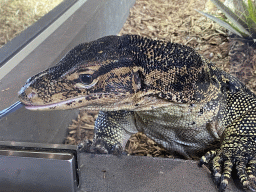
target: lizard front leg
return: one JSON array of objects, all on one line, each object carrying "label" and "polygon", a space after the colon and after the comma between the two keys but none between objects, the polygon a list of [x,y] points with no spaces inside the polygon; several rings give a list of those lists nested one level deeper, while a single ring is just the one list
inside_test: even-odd
[{"label": "lizard front leg", "polygon": [[86,151],[97,153],[106,153],[106,154],[110,153],[118,155],[122,154],[125,148],[125,146],[131,135],[137,132],[135,125],[134,115],[133,112],[127,111],[118,111],[108,112],[100,111],[98,115],[98,117],[95,122],[95,134],[94,138],[93,143],[88,143],[88,141],[84,141],[84,148],[87,149]]},{"label": "lizard front leg", "polygon": [[227,185],[233,169],[236,169],[239,179],[244,188],[250,189],[254,191],[256,190],[256,111],[249,111],[243,116],[235,121],[229,126],[225,129],[220,149],[206,153],[206,155],[201,158],[199,165],[205,164],[212,160],[213,170],[212,175],[215,182],[218,186],[220,191],[225,191]]}]

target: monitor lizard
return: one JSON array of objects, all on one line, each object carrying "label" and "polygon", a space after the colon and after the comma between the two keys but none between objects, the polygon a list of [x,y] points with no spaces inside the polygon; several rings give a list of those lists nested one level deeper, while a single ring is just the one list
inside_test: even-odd
[{"label": "monitor lizard", "polygon": [[[219,69],[213,64],[203,58],[190,47],[184,45],[158,40],[154,40],[136,35],[125,35],[121,36],[107,36],[91,42],[81,44],[72,49],[58,64],[28,79],[26,83],[19,92],[19,100],[25,104],[27,109],[34,110],[62,110],[78,108],[89,110],[100,110],[99,114],[95,124],[95,137],[92,144],[85,140],[81,145],[88,151],[121,154],[130,136],[138,131],[143,133],[170,151],[174,151],[188,158],[200,152],[206,152],[198,164],[202,165],[212,162],[212,169],[213,179],[221,191],[225,190],[233,168],[237,170],[237,174],[244,188],[256,190],[256,107],[256,96],[248,89],[238,79]],[[212,149],[213,143],[219,143],[217,149]]]}]

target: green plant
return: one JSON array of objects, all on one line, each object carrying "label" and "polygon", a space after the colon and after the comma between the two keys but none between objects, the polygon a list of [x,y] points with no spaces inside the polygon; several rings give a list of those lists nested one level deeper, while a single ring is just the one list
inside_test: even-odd
[{"label": "green plant", "polygon": [[207,17],[216,22],[233,33],[241,37],[248,38],[252,38],[255,42],[256,40],[256,5],[252,0],[248,0],[248,1],[247,5],[243,0],[234,0],[235,10],[233,11],[228,7],[218,0],[211,0],[216,6],[219,10],[220,9],[225,16],[225,18],[221,17],[216,17],[207,13],[201,12],[203,11],[195,10]]}]

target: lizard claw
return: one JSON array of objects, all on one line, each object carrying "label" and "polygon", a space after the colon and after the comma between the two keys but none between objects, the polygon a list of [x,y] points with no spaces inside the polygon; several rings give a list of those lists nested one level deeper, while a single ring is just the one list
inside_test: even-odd
[{"label": "lizard claw", "polygon": [[119,143],[118,143],[114,145],[112,150],[112,154],[116,155],[117,156],[121,156],[122,154],[126,154],[125,153],[121,144]]},{"label": "lizard claw", "polygon": [[110,150],[107,144],[104,140],[100,139],[96,139],[93,143],[93,145],[91,147],[91,152],[95,153],[104,154],[109,154],[110,152]]},{"label": "lizard claw", "polygon": [[247,165],[247,170],[248,176],[250,183],[249,182],[248,188],[252,191],[256,191],[256,175],[255,177],[256,173],[256,156],[255,158],[249,161]]},{"label": "lizard claw", "polygon": [[256,191],[256,177],[253,175],[249,175],[249,178],[250,184],[246,187],[252,191]]},{"label": "lizard claw", "polygon": [[[228,184],[229,179],[231,178],[231,174],[233,166],[233,162],[232,164],[231,159],[228,159],[224,161],[222,157],[222,159],[220,159],[217,158],[212,161],[217,161],[213,163],[217,165],[213,167],[215,174],[215,181],[219,187],[219,191],[225,191],[226,188]],[[225,164],[223,166],[222,175],[221,172],[221,166],[220,168],[221,163]]]},{"label": "lizard claw", "polygon": [[77,147],[78,151],[83,152],[91,152],[92,141],[85,139],[83,142],[79,143]]},{"label": "lizard claw", "polygon": [[252,191],[256,191],[256,176],[255,178],[256,172],[256,163],[255,158],[249,161],[245,159],[242,161],[237,162],[236,165],[237,173],[239,177],[239,179],[242,184],[244,188],[247,188],[251,190]]}]

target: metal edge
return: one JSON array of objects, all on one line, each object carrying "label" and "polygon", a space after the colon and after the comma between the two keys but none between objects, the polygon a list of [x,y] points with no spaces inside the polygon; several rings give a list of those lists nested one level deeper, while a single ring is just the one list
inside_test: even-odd
[{"label": "metal edge", "polygon": [[[0,141],[0,155],[10,156],[27,157],[37,157],[34,155],[39,154],[38,158],[49,158],[50,154],[51,154],[57,159],[63,160],[67,160],[68,159],[63,159],[63,153],[67,153],[72,154],[74,158],[75,176],[74,180],[76,184],[76,187],[79,188],[80,182],[80,177],[81,175],[79,166],[80,158],[80,157],[77,146],[75,145],[54,144],[36,143],[24,142],[4,141]],[[9,151],[13,151],[11,153],[7,152]]]},{"label": "metal edge", "polygon": [[53,150],[70,150],[75,151],[77,150],[77,146],[75,145],[56,144],[38,143],[24,142],[6,141],[0,141],[0,149],[3,148],[14,148],[31,149],[36,149]]}]

